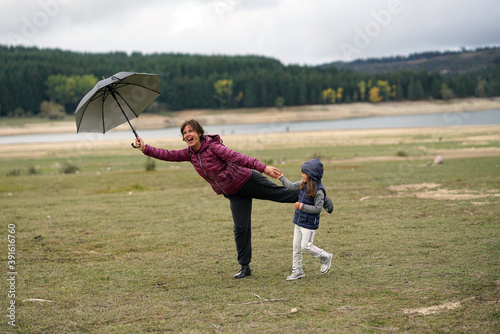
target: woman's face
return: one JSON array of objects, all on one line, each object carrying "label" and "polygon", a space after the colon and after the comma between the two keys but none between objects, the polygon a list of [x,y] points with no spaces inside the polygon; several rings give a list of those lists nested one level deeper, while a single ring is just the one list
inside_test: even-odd
[{"label": "woman's face", "polygon": [[191,147],[196,151],[201,147],[200,136],[191,126],[192,125],[186,125],[183,130],[183,140]]}]

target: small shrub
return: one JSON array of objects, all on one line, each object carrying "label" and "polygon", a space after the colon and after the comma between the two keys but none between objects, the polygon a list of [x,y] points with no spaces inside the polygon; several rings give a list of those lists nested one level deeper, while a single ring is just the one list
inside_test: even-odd
[{"label": "small shrub", "polygon": [[146,163],[145,162],[145,167],[146,171],[155,171],[156,167],[156,163],[155,160],[150,157],[148,157]]},{"label": "small shrub", "polygon": [[31,166],[28,169],[28,174],[31,175],[36,175],[41,174],[40,168],[39,167]]},{"label": "small shrub", "polygon": [[130,186],[130,190],[141,191],[147,190],[146,189],[146,188],[139,184],[135,183]]},{"label": "small shrub", "polygon": [[278,109],[282,109],[284,107],[285,101],[283,97],[279,96],[280,97],[277,97],[275,101],[275,105]]},{"label": "small shrub", "polygon": [[396,153],[397,156],[402,157],[406,157],[408,156],[408,152],[407,151],[403,149],[399,149]]},{"label": "small shrub", "polygon": [[320,161],[322,157],[321,152],[320,152],[316,150],[312,155],[310,159],[320,159]]},{"label": "small shrub", "polygon": [[61,167],[61,171],[65,174],[73,174],[80,170],[80,168],[75,164],[71,162],[65,162],[63,166]]},{"label": "small shrub", "polygon": [[39,116],[43,117],[42,118],[46,117],[52,120],[63,119],[66,114],[65,110],[63,105],[49,101],[44,101],[41,103]]},{"label": "small shrub", "polygon": [[18,167],[12,170],[7,173],[7,176],[16,176],[20,175],[20,168]]}]

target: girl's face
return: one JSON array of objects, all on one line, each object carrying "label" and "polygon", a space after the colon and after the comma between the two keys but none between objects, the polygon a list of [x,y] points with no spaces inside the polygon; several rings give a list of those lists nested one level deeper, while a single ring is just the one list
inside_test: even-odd
[{"label": "girl's face", "polygon": [[183,130],[183,140],[191,147],[196,151],[201,147],[200,137],[199,133],[194,130],[191,126],[192,125],[186,125]]},{"label": "girl's face", "polygon": [[309,181],[309,177],[302,171],[301,177],[302,177],[303,182],[307,182]]}]

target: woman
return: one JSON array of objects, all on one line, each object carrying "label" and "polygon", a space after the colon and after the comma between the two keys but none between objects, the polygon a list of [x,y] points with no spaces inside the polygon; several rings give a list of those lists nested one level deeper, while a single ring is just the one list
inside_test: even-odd
[{"label": "woman", "polygon": [[[249,265],[252,256],[251,237],[251,220],[252,198],[275,201],[285,203],[295,203],[299,191],[291,191],[272,182],[260,173],[264,173],[273,178],[277,178],[281,175],[281,171],[275,167],[266,165],[256,159],[230,149],[223,145],[219,135],[205,135],[203,127],[195,120],[190,120],[183,123],[180,128],[183,139],[188,145],[185,149],[177,150],[168,150],[145,145],[141,138],[136,139],[135,146],[148,156],[167,161],[190,161],[199,175],[207,181],[218,195],[223,195],[229,199],[234,225],[234,234],[238,256],[238,261],[241,267],[238,273],[232,277],[237,279],[252,275]],[[329,211],[329,207],[324,206]]]}]

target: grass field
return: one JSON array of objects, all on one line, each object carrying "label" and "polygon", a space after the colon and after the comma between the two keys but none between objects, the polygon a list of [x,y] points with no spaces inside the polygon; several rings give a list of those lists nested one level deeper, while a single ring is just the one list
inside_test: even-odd
[{"label": "grass field", "polygon": [[[359,134],[355,141],[320,139],[294,145],[293,140],[268,140],[264,137],[240,140],[227,136],[227,145],[279,167],[290,180],[299,180],[302,161],[319,155],[325,166],[324,184],[335,205],[334,215],[323,212],[315,244],[335,254],[333,268],[327,275],[320,275],[318,261],[304,256],[305,278],[294,282],[284,281],[291,271],[292,205],[254,200],[253,217],[253,276],[240,280],[230,278],[238,269],[228,200],[215,195],[207,183],[200,178],[189,163],[156,162],[154,171],[145,171],[147,159],[125,143],[120,146],[68,146],[26,149],[19,147],[3,150],[0,157],[1,235],[5,242],[8,234],[15,236],[15,298],[8,297],[12,281],[2,280],[2,332],[21,333],[394,333],[498,333],[500,329],[500,155],[446,157],[443,165],[428,164],[435,152],[469,152],[500,147],[497,127],[486,130],[453,130],[437,136],[436,131],[391,135]],[[9,304],[15,300],[15,327],[9,325]],[[7,264],[8,248],[3,246],[4,275],[9,271]],[[183,147],[180,141],[168,147]]]}]

